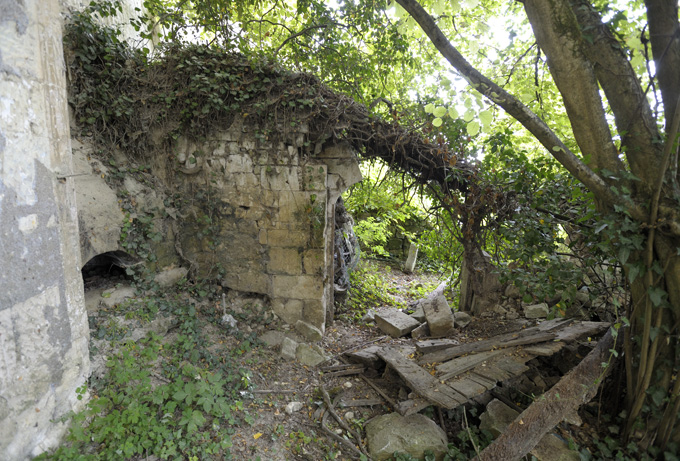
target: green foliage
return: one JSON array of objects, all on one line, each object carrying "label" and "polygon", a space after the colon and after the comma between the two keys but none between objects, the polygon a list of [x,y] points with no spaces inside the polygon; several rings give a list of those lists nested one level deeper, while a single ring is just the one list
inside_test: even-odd
[{"label": "green foliage", "polygon": [[366,259],[362,259],[355,269],[350,274],[350,287],[349,296],[344,306],[339,309],[339,313],[347,315],[351,318],[356,319],[360,319],[370,309],[385,306],[391,306],[405,308],[406,306],[401,303],[395,301],[391,293],[393,289],[387,279],[387,274],[383,272],[379,265],[372,261]]},{"label": "green foliage", "polygon": [[[133,312],[140,302],[163,314],[172,313],[179,319],[179,334],[169,343],[151,331],[143,340],[118,342],[118,349],[107,361],[108,372],[102,380],[92,382],[89,390],[84,386],[78,389],[78,398],[82,400],[89,393],[92,397],[83,411],[71,415],[71,428],[65,444],[52,454],[44,456],[40,459],[65,459],[110,460],[154,455],[161,459],[229,457],[233,427],[249,419],[240,400],[240,391],[249,388],[249,372],[235,368],[228,354],[211,352],[203,337],[201,321],[194,306],[181,301],[177,294],[126,303],[106,315]],[[98,320],[93,331],[93,337],[114,339],[107,325]],[[195,296],[207,296],[211,293],[206,286],[184,286]],[[242,347],[250,348],[247,338],[232,354],[243,354]]]},{"label": "green foliage", "polygon": [[512,217],[501,225],[498,233],[491,242],[498,259],[510,263],[501,266],[503,280],[509,280],[520,289],[521,294],[526,296],[525,301],[546,300],[562,295],[562,303],[556,307],[561,308],[573,298],[580,287],[587,285],[591,296],[595,297],[613,288],[612,277],[616,268],[607,258],[606,248],[597,241],[593,204],[581,186],[552,159],[542,155],[535,155],[530,158],[527,152],[513,147],[509,133],[499,133],[490,138],[488,144],[490,154],[485,157],[484,170],[492,182],[505,185],[506,190],[518,205]]}]

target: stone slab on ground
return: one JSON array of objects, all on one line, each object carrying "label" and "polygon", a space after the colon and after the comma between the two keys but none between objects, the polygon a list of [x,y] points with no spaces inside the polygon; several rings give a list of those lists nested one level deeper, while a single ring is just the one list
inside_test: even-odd
[{"label": "stone slab on ground", "polygon": [[525,318],[529,319],[546,318],[549,313],[549,309],[547,303],[541,303],[539,304],[531,305],[524,307],[524,312]]},{"label": "stone slab on ground", "polygon": [[422,303],[422,305],[430,330],[431,336],[436,338],[446,336],[450,334],[454,327],[454,320],[453,313],[446,299],[442,294]]},{"label": "stone slab on ground", "polygon": [[311,366],[315,366],[321,363],[326,361],[326,358],[322,351],[318,348],[303,343],[298,345],[295,355],[298,361],[304,365]]},{"label": "stone slab on ground", "polygon": [[430,336],[430,331],[428,323],[424,323],[419,326],[413,330],[412,329],[411,335],[414,339],[418,339]]},{"label": "stone slab on ground", "polygon": [[298,347],[298,343],[290,338],[287,337],[282,340],[281,346],[281,356],[288,360],[294,360],[296,357],[296,351]]},{"label": "stone slab on ground", "polygon": [[109,290],[102,293],[102,304],[109,308],[113,308],[114,306],[123,302],[128,299],[134,298],[136,295],[136,291],[134,287],[128,286],[123,286]]},{"label": "stone slab on ground", "polygon": [[420,325],[418,321],[406,314],[396,309],[389,308],[387,309],[382,309],[376,313],[375,318],[376,324],[381,331],[395,338],[403,336],[409,333]]},{"label": "stone slab on ground", "polygon": [[457,328],[462,329],[466,327],[471,323],[472,319],[472,318],[468,313],[464,312],[456,312],[452,315],[454,315],[454,323],[456,327]]},{"label": "stone slab on ground", "polygon": [[351,362],[362,364],[369,368],[378,370],[385,362],[379,357],[378,357],[377,353],[381,348],[381,346],[373,345],[366,348],[356,351],[347,352],[346,355]]},{"label": "stone slab on ground", "polygon": [[414,414],[407,416],[402,416],[396,412],[376,417],[366,424],[366,435],[369,452],[372,458],[377,461],[392,459],[395,452],[407,453],[417,459],[423,459],[426,450],[433,450],[436,459],[442,459],[447,450],[447,437],[445,432],[432,420],[421,414]]},{"label": "stone slab on ground", "polygon": [[314,326],[309,323],[302,320],[298,320],[295,324],[295,330],[303,336],[306,340],[315,342],[319,341],[323,338],[323,334],[321,330]]}]

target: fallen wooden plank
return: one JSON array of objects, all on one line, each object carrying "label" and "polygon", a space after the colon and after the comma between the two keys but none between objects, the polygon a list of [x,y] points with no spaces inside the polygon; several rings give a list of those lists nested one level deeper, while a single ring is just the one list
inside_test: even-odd
[{"label": "fallen wooden plank", "polygon": [[532,344],[551,340],[556,337],[556,332],[533,332],[527,335],[521,332],[515,333],[515,337],[503,335],[486,340],[466,344],[426,354],[418,361],[422,364],[442,362],[474,352],[481,352],[495,349],[512,347],[520,345]]},{"label": "fallen wooden plank", "polygon": [[433,404],[428,400],[420,398],[415,399],[411,399],[400,402],[395,409],[403,416],[407,416],[416,413]]},{"label": "fallen wooden plank", "polygon": [[471,371],[470,373],[466,375],[467,378],[478,383],[486,388],[486,390],[490,390],[496,388],[497,380],[489,378],[480,374]]},{"label": "fallen wooden plank", "polygon": [[565,342],[545,342],[547,343],[536,344],[526,347],[522,350],[527,354],[538,356],[551,356],[555,354],[561,350],[566,344]]},{"label": "fallen wooden plank", "polygon": [[448,383],[450,387],[464,396],[466,401],[475,397],[482,394],[491,388],[495,387],[495,385],[489,388],[468,377],[464,377],[460,379],[451,383]]},{"label": "fallen wooden plank", "polygon": [[494,366],[498,368],[509,373],[513,376],[517,376],[527,371],[530,368],[524,364],[528,361],[529,357],[520,357],[508,356],[506,360],[498,361]]},{"label": "fallen wooden plank", "polygon": [[458,341],[451,339],[434,339],[432,340],[427,340],[419,341],[415,344],[417,349],[419,353],[425,354],[433,352],[451,347],[457,346],[460,344]]},{"label": "fallen wooden plank", "polygon": [[421,396],[442,407],[450,409],[454,408],[467,401],[463,397],[448,386],[442,383],[424,369],[398,352],[395,348],[390,347],[386,347],[377,353],[390,367],[396,371],[399,375],[414,392]]},{"label": "fallen wooden plank", "polygon": [[383,403],[383,399],[373,398],[371,399],[367,399],[345,400],[341,400],[338,406],[345,407],[356,407],[369,406],[380,405]]},{"label": "fallen wooden plank", "polygon": [[439,365],[436,368],[438,372],[442,373],[439,377],[439,379],[445,381],[459,375],[496,356],[505,352],[502,350],[492,350],[457,358]]},{"label": "fallen wooden plank", "polygon": [[521,413],[499,437],[480,453],[479,457],[473,459],[487,461],[520,459],[536,446],[543,436],[554,428],[567,414],[576,410],[583,404],[591,400],[596,393],[610,367],[603,369],[602,364],[610,359],[610,351],[614,346],[614,340],[609,330],[593,350],[575,367],[554,386],[540,398],[536,399],[528,408]]},{"label": "fallen wooden plank", "polygon": [[558,341],[574,341],[587,336],[597,336],[605,331],[610,326],[610,322],[598,322],[584,321],[569,326],[559,331],[555,340]]},{"label": "fallen wooden plank", "polygon": [[499,368],[494,365],[489,364],[485,366],[480,365],[474,368],[471,372],[480,375],[497,382],[501,382],[505,380],[514,376],[514,375],[506,371]]}]

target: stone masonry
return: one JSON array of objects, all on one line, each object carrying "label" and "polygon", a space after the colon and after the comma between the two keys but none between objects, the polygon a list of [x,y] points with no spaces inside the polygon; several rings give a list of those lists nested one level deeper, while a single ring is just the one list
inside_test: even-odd
[{"label": "stone masonry", "polygon": [[[180,242],[185,257],[197,266],[199,274],[208,275],[219,264],[223,270],[223,285],[234,290],[264,294],[270,296],[273,311],[286,322],[293,325],[302,320],[323,331],[333,300],[334,205],[342,192],[362,178],[356,158],[349,146],[337,145],[323,148],[315,155],[303,155],[304,131],[288,142],[271,143],[257,140],[253,129],[238,117],[229,129],[218,133],[211,139],[198,145],[181,138],[177,144],[176,157],[181,172],[175,181],[187,197],[195,196],[197,191],[212,195],[211,202],[197,200],[196,208],[180,222]],[[195,236],[203,233],[207,219],[216,224],[217,246],[212,248]]]},{"label": "stone masonry", "polygon": [[89,331],[83,296],[75,196],[72,174],[60,12],[58,0],[0,0],[0,256],[4,269],[0,275],[0,460],[16,460],[28,458],[57,445],[66,428],[64,423],[54,422],[72,410],[78,410],[82,403],[76,399],[76,388],[85,382],[90,370],[88,350]]}]

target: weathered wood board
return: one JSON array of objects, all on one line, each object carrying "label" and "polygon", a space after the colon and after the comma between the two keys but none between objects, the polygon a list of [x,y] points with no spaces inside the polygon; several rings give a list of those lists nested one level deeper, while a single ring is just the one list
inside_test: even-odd
[{"label": "weathered wood board", "polygon": [[439,378],[444,381],[457,376],[471,369],[496,356],[506,352],[502,350],[493,350],[465,356],[454,359],[439,365],[436,368],[440,374]]},{"label": "weathered wood board", "polygon": [[454,408],[468,401],[465,397],[437,379],[414,362],[401,355],[397,350],[391,347],[386,347],[377,353],[391,368],[395,370],[411,389],[419,395],[444,408]]},{"label": "weathered wood board", "polygon": [[505,348],[548,341],[556,338],[556,333],[552,332],[542,332],[532,329],[522,331],[485,340],[461,345],[426,354],[419,360],[420,364],[444,362],[453,358],[458,357],[474,352],[479,352],[488,351],[494,349]]}]

